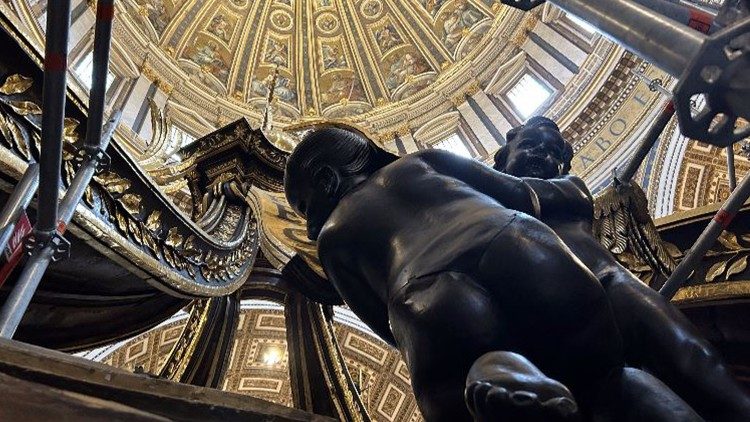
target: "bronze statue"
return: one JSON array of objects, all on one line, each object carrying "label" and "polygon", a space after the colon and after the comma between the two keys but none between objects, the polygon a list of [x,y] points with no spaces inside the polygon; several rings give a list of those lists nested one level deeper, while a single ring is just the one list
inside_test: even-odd
[{"label": "bronze statue", "polygon": [[495,169],[522,178],[541,196],[557,196],[559,203],[542,211],[541,220],[549,226],[600,281],[610,302],[623,342],[625,358],[628,365],[644,369],[656,376],[682,397],[705,418],[712,421],[750,421],[750,398],[732,377],[711,345],[699,336],[685,316],[655,291],[645,285],[619,263],[592,232],[593,206],[591,194],[581,179],[568,175],[572,156],[572,147],[563,138],[556,124],[551,120],[536,116],[522,126],[515,128],[508,133],[507,144],[495,155]]},{"label": "bronze statue", "polygon": [[621,337],[604,288],[591,271],[584,267],[551,229],[536,218],[557,210],[560,200],[553,195],[537,194],[530,183],[444,151],[426,150],[396,160],[359,134],[338,128],[325,128],[309,133],[289,158],[285,178],[286,197],[294,210],[307,219],[309,237],[318,241],[319,257],[327,275],[351,309],[381,337],[394,341],[409,366],[420,410],[428,421],[496,420],[525,421],[537,420],[701,421],[691,407],[657,379],[642,370],[625,367]]}]

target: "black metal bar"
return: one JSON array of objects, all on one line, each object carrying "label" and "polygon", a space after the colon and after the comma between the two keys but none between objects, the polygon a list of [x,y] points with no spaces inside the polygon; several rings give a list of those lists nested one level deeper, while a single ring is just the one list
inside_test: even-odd
[{"label": "black metal bar", "polygon": [[68,45],[70,25],[71,0],[55,0],[48,3],[46,40],[44,67],[43,107],[40,163],[38,216],[35,231],[49,235],[55,232],[57,226],[58,204],[58,196],[60,185],[64,117],[67,89]]},{"label": "black metal bar", "polygon": [[726,148],[727,156],[727,169],[730,192],[734,191],[737,185],[737,181],[734,157],[734,152],[733,145]]},{"label": "black metal bar", "polygon": [[114,0],[98,0],[97,4],[93,58],[92,83],[89,99],[89,111],[85,144],[86,149],[98,148],[101,141],[108,73],[109,61],[111,46],[112,28],[114,13]]},{"label": "black metal bar", "polygon": [[[60,220],[62,224],[67,225],[71,220],[75,210],[98,167],[101,163],[102,155],[94,154],[88,157],[77,171],[67,191],[60,204]],[[106,130],[96,148],[100,148],[106,150],[122,116],[122,111],[118,110],[109,121]]]}]

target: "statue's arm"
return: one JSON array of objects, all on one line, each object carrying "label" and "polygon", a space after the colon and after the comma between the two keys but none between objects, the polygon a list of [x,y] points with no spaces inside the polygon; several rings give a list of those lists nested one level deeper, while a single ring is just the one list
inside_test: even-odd
[{"label": "statue's arm", "polygon": [[545,180],[534,178],[523,178],[526,183],[535,193],[539,201],[542,218],[553,216],[560,213],[582,215],[589,217],[593,214],[593,199],[584,181],[578,177],[574,176],[566,176],[558,178]]},{"label": "statue's arm", "polygon": [[507,207],[537,217],[539,216],[539,204],[534,190],[523,180],[514,176],[499,172],[475,160],[464,158],[442,150],[433,149],[423,151],[419,153],[421,157],[438,172],[452,176],[466,183],[478,191],[493,198]]}]

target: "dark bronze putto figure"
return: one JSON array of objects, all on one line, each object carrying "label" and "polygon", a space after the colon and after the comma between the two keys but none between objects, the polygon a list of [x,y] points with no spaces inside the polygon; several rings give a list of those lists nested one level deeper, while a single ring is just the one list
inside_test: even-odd
[{"label": "dark bronze putto figure", "polygon": [[510,131],[507,136],[507,143],[495,156],[495,169],[521,178],[532,186],[539,195],[555,195],[562,201],[556,207],[548,208],[540,217],[600,281],[610,302],[623,342],[625,359],[628,365],[644,369],[656,376],[684,399],[708,421],[750,421],[750,398],[731,376],[713,347],[698,335],[695,329],[684,315],[654,290],[645,285],[619,263],[592,233],[593,202],[589,191],[582,180],[569,174],[573,148],[563,138],[558,127],[552,120],[542,117],[534,117],[525,124]]},{"label": "dark bronze putto figure", "polygon": [[[496,420],[519,421],[540,420],[696,421],[701,419],[686,402],[655,377],[639,369],[627,367],[618,317],[612,312],[611,298],[594,272],[585,266],[548,225],[539,221],[562,212],[582,217],[591,212],[590,198],[582,185],[575,191],[555,186],[572,182],[568,179],[544,181],[518,178],[441,150],[422,151],[399,159],[388,154],[356,132],[327,127],[311,133],[298,145],[288,162],[285,180],[286,197],[293,208],[307,219],[309,237],[318,241],[319,258],[331,282],[354,312],[378,334],[398,347],[409,366],[420,410],[428,421]],[[540,177],[552,177],[564,171],[566,145],[559,136],[557,172],[532,159],[527,164]],[[509,149],[508,162],[518,157]]]}]

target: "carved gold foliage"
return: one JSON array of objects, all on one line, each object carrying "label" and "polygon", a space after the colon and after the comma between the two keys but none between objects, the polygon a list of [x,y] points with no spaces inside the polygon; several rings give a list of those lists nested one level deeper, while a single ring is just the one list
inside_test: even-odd
[{"label": "carved gold foliage", "polygon": [[89,207],[89,208],[93,208],[94,206],[94,202],[93,191],[91,188],[91,186],[87,186],[84,192],[84,194],[83,198],[85,202]]},{"label": "carved gold foliage", "polygon": [[20,115],[24,116],[33,115],[41,115],[42,111],[41,107],[35,103],[30,101],[8,101],[7,103],[14,111]]},{"label": "carved gold foliage", "polygon": [[741,274],[747,268],[748,264],[748,256],[743,256],[734,262],[729,268],[727,272],[726,279],[728,279],[734,275]]},{"label": "carved gold foliage", "polygon": [[731,255],[729,258],[723,259],[713,264],[708,270],[705,278],[706,282],[712,282],[716,281],[723,276],[726,281],[732,277],[742,273],[748,268],[748,259],[750,248],[744,247],[740,244],[739,239],[747,243],[750,239],[750,235],[744,235],[739,238],[735,233],[724,231],[720,235],[717,240],[725,250],[711,251],[706,255],[712,257]]},{"label": "carved gold foliage", "polygon": [[131,187],[131,182],[121,177],[115,173],[108,171],[94,176],[94,180],[107,190],[109,192],[113,194],[122,194],[126,191]]},{"label": "carved gold foliage", "polygon": [[129,231],[131,235],[138,245],[144,245],[143,237],[144,239],[144,234],[141,229],[138,223],[134,220],[130,219],[129,222]]},{"label": "carved gold foliage", "polygon": [[146,225],[147,229],[153,233],[158,233],[160,230],[162,225],[161,218],[161,211],[157,210],[151,213],[148,217],[146,221]]},{"label": "carved gold foliage", "polygon": [[117,210],[116,215],[116,219],[117,225],[121,232],[125,234],[129,233],[128,232],[129,220],[127,216],[123,213]]},{"label": "carved gold foliage", "polygon": [[169,265],[175,268],[177,267],[174,256],[170,250],[166,248],[165,247],[162,251],[162,255]]},{"label": "carved gold foliage", "polygon": [[19,125],[20,123],[11,115],[3,113],[0,113],[0,131],[5,139],[8,141],[11,146],[16,148],[18,152],[20,152],[22,156],[26,158],[30,157],[28,141],[24,133]]},{"label": "carved gold foliage", "polygon": [[179,234],[177,227],[172,227],[169,231],[166,239],[165,244],[174,248],[179,248],[182,244],[183,240],[183,236]]},{"label": "carved gold foliage", "polygon": [[19,74],[14,74],[7,78],[4,84],[0,88],[0,93],[7,95],[19,94],[25,92],[34,84],[32,79]]},{"label": "carved gold foliage", "polygon": [[706,277],[706,282],[712,282],[719,278],[726,270],[727,265],[728,261],[720,261],[709,268]]},{"label": "carved gold foliage", "polygon": [[158,258],[160,255],[160,248],[156,240],[150,235],[144,233],[143,238],[143,242],[145,246],[149,249],[154,257]]},{"label": "carved gold foliage", "polygon": [[739,244],[737,237],[735,234],[727,231],[723,231],[719,237],[718,240],[723,246],[730,250],[734,251],[742,249],[742,248]]},{"label": "carved gold foliage", "polygon": [[80,124],[78,120],[71,118],[66,117],[64,121],[64,140],[69,143],[73,144],[79,140],[79,136],[77,130]]},{"label": "carved gold foliage", "polygon": [[141,196],[136,194],[129,193],[122,196],[123,197],[119,200],[127,212],[135,216],[139,215],[141,212]]}]

